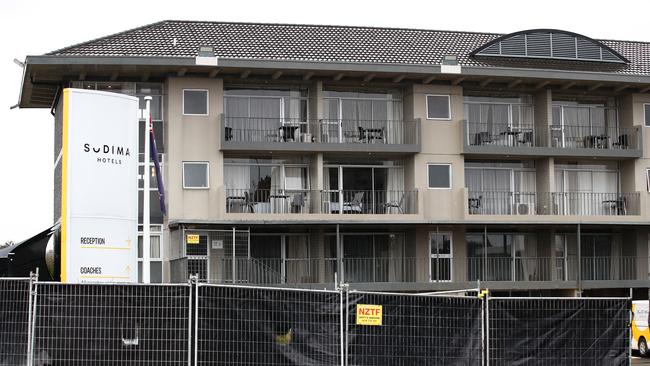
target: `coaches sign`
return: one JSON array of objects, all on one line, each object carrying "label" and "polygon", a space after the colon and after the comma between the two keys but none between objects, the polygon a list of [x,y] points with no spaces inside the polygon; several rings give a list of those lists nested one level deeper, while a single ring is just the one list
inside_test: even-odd
[{"label": "coaches sign", "polygon": [[61,282],[137,282],[137,240],[138,204],[137,188],[138,156],[138,98],[120,94],[79,89],[65,89],[63,93],[62,171],[61,234]]}]

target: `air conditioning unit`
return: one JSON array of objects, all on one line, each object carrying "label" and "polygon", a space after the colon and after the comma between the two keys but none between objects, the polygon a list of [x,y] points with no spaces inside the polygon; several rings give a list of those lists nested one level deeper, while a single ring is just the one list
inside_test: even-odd
[{"label": "air conditioning unit", "polygon": [[532,206],[527,203],[517,203],[513,204],[513,211],[512,209],[513,214],[518,215],[529,215],[532,211]]}]

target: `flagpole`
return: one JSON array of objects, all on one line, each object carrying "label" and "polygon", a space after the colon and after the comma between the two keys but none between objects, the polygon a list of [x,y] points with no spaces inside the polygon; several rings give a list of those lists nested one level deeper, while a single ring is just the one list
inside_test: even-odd
[{"label": "flagpole", "polygon": [[150,283],[150,181],[151,177],[150,156],[150,139],[151,117],[151,111],[150,107],[152,98],[151,96],[145,96],[145,117],[146,119],[144,131],[144,154],[143,199],[143,214],[142,223],[143,227],[142,254],[142,283]]}]

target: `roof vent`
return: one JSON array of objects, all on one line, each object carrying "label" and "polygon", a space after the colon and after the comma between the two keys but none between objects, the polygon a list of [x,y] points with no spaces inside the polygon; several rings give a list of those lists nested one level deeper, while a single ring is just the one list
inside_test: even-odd
[{"label": "roof vent", "polygon": [[214,47],[210,46],[199,46],[198,54],[195,61],[196,65],[211,66],[217,66],[218,62],[216,55],[215,57],[215,52]]},{"label": "roof vent", "polygon": [[201,57],[214,57],[214,48],[209,46],[201,46],[200,48],[199,46],[198,56]]},{"label": "roof vent", "polygon": [[458,59],[457,55],[445,55],[441,61],[440,72],[444,74],[461,74],[461,67],[458,63]]},{"label": "roof vent", "polygon": [[443,58],[441,65],[458,65],[458,60],[457,55],[445,55]]}]

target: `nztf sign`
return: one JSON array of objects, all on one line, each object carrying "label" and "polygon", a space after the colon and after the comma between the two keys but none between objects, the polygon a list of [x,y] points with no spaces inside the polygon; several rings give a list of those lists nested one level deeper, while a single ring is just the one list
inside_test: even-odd
[{"label": "nztf sign", "polygon": [[64,89],[62,104],[56,111],[62,113],[61,240],[61,282],[137,282],[138,162],[138,98],[114,93],[74,89]]},{"label": "nztf sign", "polygon": [[356,304],[356,325],[371,325],[382,326],[382,315],[383,317],[382,305]]}]

